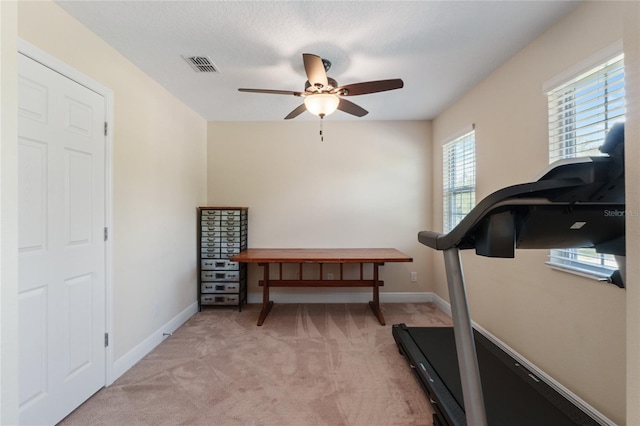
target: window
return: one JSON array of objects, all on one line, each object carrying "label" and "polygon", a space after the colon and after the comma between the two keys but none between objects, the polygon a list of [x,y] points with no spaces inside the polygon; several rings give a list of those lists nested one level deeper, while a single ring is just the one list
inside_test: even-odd
[{"label": "window", "polygon": [[[557,160],[582,156],[591,156],[602,155],[598,149],[603,143],[606,135],[612,125],[625,120],[625,106],[624,67],[622,54],[595,67],[587,72],[548,92],[549,120],[549,163]],[[608,277],[618,268],[613,256],[596,253],[595,249],[555,249],[550,252],[550,265],[600,279]]]},{"label": "window", "polygon": [[469,212],[475,206],[475,131],[472,131],[450,141],[443,146],[443,224],[444,232],[448,232],[456,226]]}]

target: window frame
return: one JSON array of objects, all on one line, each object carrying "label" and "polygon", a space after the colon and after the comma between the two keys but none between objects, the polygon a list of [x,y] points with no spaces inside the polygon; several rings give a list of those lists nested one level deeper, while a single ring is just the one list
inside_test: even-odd
[{"label": "window frame", "polygon": [[[475,205],[476,180],[475,131],[475,125],[461,131],[455,136],[449,138],[442,144],[443,178],[442,186],[443,192],[442,198],[443,214],[443,232],[450,232],[464,218]],[[464,145],[470,143],[470,147]]]},{"label": "window frame", "polygon": [[[596,62],[576,73],[570,78],[565,77],[563,82],[546,88],[548,102],[549,162],[561,161],[568,158],[603,155],[596,150],[604,141],[607,132],[613,124],[623,121],[626,114],[624,74],[624,55],[621,49],[615,51],[609,50],[608,55],[599,54]],[[614,256],[598,253],[593,249],[550,249],[549,259],[546,263],[551,268],[602,281],[610,281],[613,273],[618,269]],[[595,102],[589,100],[594,92],[587,94],[580,94],[587,88],[603,92],[602,96],[594,96]],[[597,136],[592,139],[588,135],[578,136],[579,131],[594,130],[592,134]],[[609,90],[609,85],[615,88],[617,79],[622,88],[616,88],[617,92]],[[579,115],[589,115],[588,121]],[[617,108],[617,115],[609,116]],[[594,81],[599,82],[595,86],[591,85]],[[553,123],[561,123],[554,128]],[[619,62],[620,68],[616,71],[616,67]]]}]

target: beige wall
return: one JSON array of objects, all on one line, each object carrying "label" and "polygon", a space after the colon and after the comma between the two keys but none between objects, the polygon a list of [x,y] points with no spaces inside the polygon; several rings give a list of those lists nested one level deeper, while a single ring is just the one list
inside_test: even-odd
[{"label": "beige wall", "polygon": [[[615,422],[625,424],[625,338],[626,292],[614,286],[552,270],[544,265],[549,251],[544,250],[518,251],[515,259],[490,259],[477,256],[472,252],[463,252],[463,261],[473,319]],[[469,123],[476,123],[477,175],[477,200],[502,187],[532,180],[548,164],[547,101],[542,85],[546,82],[623,38],[623,20],[626,4],[615,2],[589,2],[582,5],[515,56],[433,121],[433,140],[434,200],[440,200],[442,187],[441,142]],[[438,294],[446,298],[447,292],[442,260],[435,259],[434,284]],[[436,229],[442,229],[442,214],[441,203],[433,201],[433,216]],[[639,167],[637,161],[627,168],[627,176],[638,176]],[[637,235],[627,240],[632,244],[638,245]],[[637,32],[639,20],[631,22]],[[627,138],[627,145],[638,141]]]},{"label": "beige wall", "polygon": [[[196,207],[206,201],[206,121],[184,105],[104,42],[52,2],[18,2],[18,36],[114,91],[115,103],[113,169],[113,214],[114,218],[113,247],[113,323],[114,362],[121,357],[185,309],[196,301],[196,245],[195,236]],[[154,317],[154,305],[158,302],[158,315]]]},{"label": "beige wall", "polygon": [[[425,122],[349,122],[325,121],[325,142],[318,141],[318,122],[256,123],[209,123],[205,122],[51,2],[21,2],[18,11],[19,36],[112,89],[115,93],[114,182],[115,257],[114,266],[115,360],[195,300],[195,205],[245,205],[250,207],[250,246],[394,246],[415,257],[413,265],[388,265],[383,268],[386,292],[434,291],[447,298],[441,257],[416,243],[416,229],[441,229],[441,141],[471,123],[477,123],[478,165],[478,200],[500,187],[532,179],[547,162],[546,103],[541,84],[624,36],[621,21],[625,15],[624,39],[628,84],[627,166],[628,209],[640,210],[638,175],[640,160],[638,111],[640,55],[637,3],[596,2],[584,4],[507,63],[431,123]],[[629,288],[627,292],[545,268],[546,251],[519,252],[515,260],[484,259],[465,252],[463,259],[474,319],[613,420],[622,424],[640,424],[640,365],[640,299],[638,262],[629,262]],[[15,50],[15,2],[0,2],[1,43],[0,90],[2,94],[0,170],[2,175],[0,231],[2,235],[0,313],[0,424],[15,424],[17,419],[15,353],[17,330],[11,327],[16,299],[7,283],[18,271],[5,246],[18,243],[10,228],[17,222],[14,214],[16,177],[9,160],[15,153],[15,142],[8,142],[7,116],[12,115],[11,93],[15,91],[11,50]],[[639,258],[639,223],[628,223],[628,258]],[[418,271],[419,283],[409,284],[408,271]],[[152,302],[160,303],[159,317],[152,318]],[[627,346],[628,363],[625,357],[625,314]],[[258,292],[253,280],[251,292]]]},{"label": "beige wall", "polygon": [[[423,121],[382,122],[334,121],[330,116],[324,122],[324,142],[319,139],[320,121],[264,122],[210,122],[208,129],[208,201],[210,205],[236,205],[249,207],[249,247],[394,247],[413,257],[413,264],[387,264],[381,271],[385,283],[382,292],[421,292],[427,290],[431,254],[417,242],[417,231],[430,227],[431,172],[429,164],[423,160],[430,155],[430,123]],[[250,270],[249,293],[257,293],[257,270]],[[409,283],[410,271],[418,272],[419,283]]]}]

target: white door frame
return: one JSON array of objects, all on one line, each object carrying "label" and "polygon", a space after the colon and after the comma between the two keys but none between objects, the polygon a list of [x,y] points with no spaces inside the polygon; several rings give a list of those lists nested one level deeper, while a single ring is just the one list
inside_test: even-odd
[{"label": "white door frame", "polygon": [[19,38],[18,40],[18,52],[36,61],[87,88],[103,96],[105,100],[106,115],[105,119],[108,124],[108,129],[105,141],[105,225],[108,229],[108,236],[105,249],[105,318],[106,332],[109,336],[109,344],[106,349],[105,368],[105,385],[108,386],[113,383],[113,344],[114,340],[113,329],[113,204],[113,150],[114,94],[112,90],[80,72],[40,49]]}]

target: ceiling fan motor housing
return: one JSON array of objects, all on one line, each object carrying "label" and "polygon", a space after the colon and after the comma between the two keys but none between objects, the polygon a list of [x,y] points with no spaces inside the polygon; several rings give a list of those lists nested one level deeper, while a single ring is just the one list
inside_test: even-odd
[{"label": "ceiling fan motor housing", "polygon": [[[328,83],[333,89],[338,88],[338,84],[336,80],[332,78],[328,77],[327,76]],[[305,91],[308,91],[308,88],[312,86],[308,80],[305,83]]]}]

